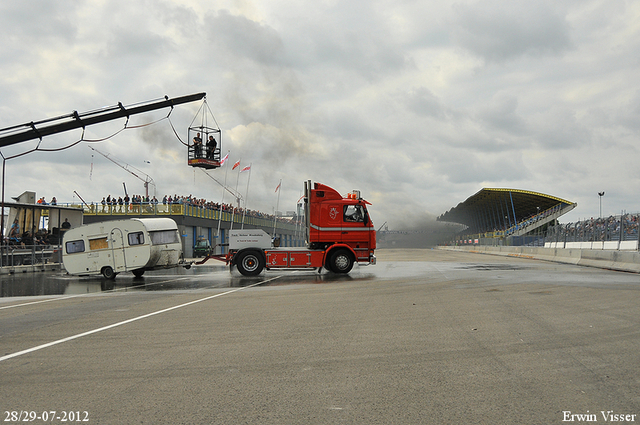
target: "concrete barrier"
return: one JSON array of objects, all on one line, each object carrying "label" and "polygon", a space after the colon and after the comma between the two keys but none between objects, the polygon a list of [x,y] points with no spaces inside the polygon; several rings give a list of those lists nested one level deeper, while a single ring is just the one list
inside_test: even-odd
[{"label": "concrete barrier", "polygon": [[636,251],[638,250],[638,242],[637,240],[635,241],[624,241],[620,242],[619,250],[623,250]]},{"label": "concrete barrier", "polygon": [[620,242],[618,241],[607,241],[603,242],[603,249],[606,250],[617,250],[619,247]]},{"label": "concrete barrier", "polygon": [[10,266],[6,266],[0,267],[0,275],[5,275],[27,273],[32,273],[50,271],[57,271],[62,270],[62,265],[58,263],[51,263],[47,264],[27,265]]},{"label": "concrete barrier", "polygon": [[[464,251],[496,255],[535,259],[548,261],[629,272],[640,273],[640,252],[627,250],[623,251],[619,250],[573,248],[527,247],[483,246],[440,246],[439,249]],[[615,242],[617,246],[619,242]]]}]

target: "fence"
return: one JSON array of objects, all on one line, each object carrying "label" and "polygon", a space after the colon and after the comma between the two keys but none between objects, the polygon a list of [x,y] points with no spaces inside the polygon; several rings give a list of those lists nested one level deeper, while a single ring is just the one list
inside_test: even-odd
[{"label": "fence", "polygon": [[[186,216],[216,220],[220,220],[224,222],[230,222],[268,228],[274,225],[274,217],[264,215],[256,216],[251,213],[244,215],[242,211],[233,212],[193,205],[177,203],[170,204],[143,203],[139,204],[109,205],[93,204],[83,207],[83,215],[99,216],[103,215],[116,216],[137,216]],[[296,224],[290,220],[278,219],[277,225],[278,229],[296,230]]]},{"label": "fence", "polygon": [[49,264],[59,264],[61,261],[61,253],[58,245],[2,245],[0,248],[0,267],[9,267],[30,265],[35,266]]},{"label": "fence", "polygon": [[544,243],[560,243],[583,242],[601,243],[610,242],[639,241],[638,224],[640,220],[640,214],[625,214],[618,216],[611,216],[607,218],[590,219],[573,223],[563,224],[552,226],[548,228],[544,238]]},{"label": "fence", "polygon": [[451,245],[520,246],[558,248],[632,250],[640,250],[640,234],[639,230],[640,214],[623,214],[605,218],[591,219],[570,223],[544,226],[533,229],[530,233],[522,236],[507,236],[498,232],[464,236],[452,242]]}]

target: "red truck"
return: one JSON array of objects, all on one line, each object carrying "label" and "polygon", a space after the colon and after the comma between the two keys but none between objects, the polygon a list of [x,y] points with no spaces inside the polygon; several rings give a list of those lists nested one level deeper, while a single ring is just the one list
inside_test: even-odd
[{"label": "red truck", "polygon": [[211,257],[236,266],[239,272],[246,276],[254,276],[259,274],[265,269],[304,269],[324,267],[335,273],[348,273],[356,262],[363,264],[375,264],[376,232],[365,205],[372,205],[362,198],[359,191],[354,191],[344,197],[331,187],[318,183],[311,184],[310,180],[304,183],[304,213],[307,248],[282,248],[274,247],[270,236],[261,229],[241,230],[230,230],[229,235],[229,250],[227,254],[219,255],[211,255],[196,264],[201,264]]}]

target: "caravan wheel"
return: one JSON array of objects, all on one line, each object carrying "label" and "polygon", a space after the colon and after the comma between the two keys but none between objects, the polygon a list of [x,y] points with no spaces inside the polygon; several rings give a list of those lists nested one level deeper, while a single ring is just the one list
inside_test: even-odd
[{"label": "caravan wheel", "polygon": [[101,272],[104,277],[111,280],[115,279],[117,273],[115,273],[113,269],[109,266],[106,266],[102,268]]}]

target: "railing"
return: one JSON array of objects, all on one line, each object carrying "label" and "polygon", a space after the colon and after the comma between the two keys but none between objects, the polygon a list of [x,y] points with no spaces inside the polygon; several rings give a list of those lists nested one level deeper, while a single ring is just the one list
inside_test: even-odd
[{"label": "railing", "polygon": [[544,227],[534,228],[532,232],[519,236],[510,235],[505,232],[487,232],[479,234],[461,236],[450,243],[456,245],[468,245],[472,244],[487,245],[542,246],[556,248],[564,248],[634,250],[640,249],[640,214],[623,214],[605,218],[591,219],[565,224],[550,225],[543,231]]},{"label": "railing", "polygon": [[625,214],[618,216],[611,216],[607,218],[591,219],[562,225],[552,226],[547,230],[545,237],[545,242],[579,242],[638,241],[640,237],[638,230],[638,225],[640,221],[640,214]]},{"label": "railing", "polygon": [[30,265],[59,264],[61,260],[61,254],[57,245],[2,245],[0,248],[0,267],[8,267]]},{"label": "railing", "polygon": [[[201,218],[213,220],[219,220],[229,223],[233,220],[234,224],[243,224],[268,228],[273,226],[273,217],[257,217],[250,215],[243,216],[241,212],[232,213],[232,212],[179,203],[165,204],[157,203],[144,203],[140,204],[115,204],[110,205],[92,204],[84,207],[73,205],[70,206],[84,209],[84,215],[99,216],[103,215],[114,216],[185,216]],[[295,231],[296,227],[295,223],[283,222],[279,220],[276,224],[277,228]]]},{"label": "railing", "polygon": [[[185,215],[184,204],[165,204],[144,203],[140,204],[104,204],[106,205],[96,204],[86,205],[82,208],[85,215],[124,215],[122,216],[131,215],[139,216],[142,215],[148,215],[152,216],[157,215]],[[76,205],[70,205],[73,207]]]}]

